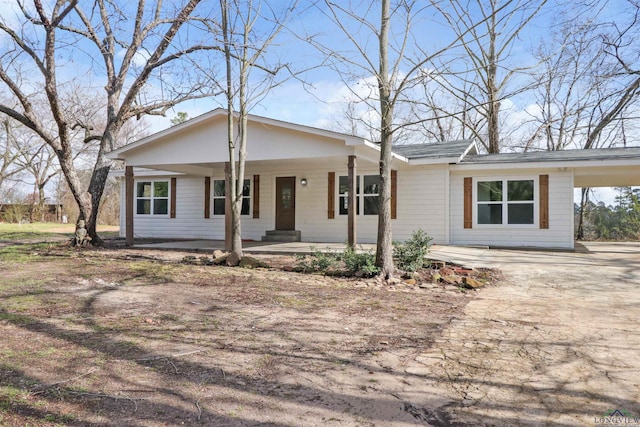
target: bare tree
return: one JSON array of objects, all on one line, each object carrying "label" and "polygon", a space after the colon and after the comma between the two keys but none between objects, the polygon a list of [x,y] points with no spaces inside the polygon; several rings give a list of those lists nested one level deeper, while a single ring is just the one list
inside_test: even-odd
[{"label": "bare tree", "polygon": [[[414,24],[430,16],[431,5],[415,0],[383,0],[374,3],[355,1],[336,2],[325,0],[322,9],[346,40],[339,48],[311,39],[314,46],[327,57],[330,65],[337,73],[356,98],[377,114],[378,121],[374,133],[379,136],[380,146],[379,172],[380,176],[376,264],[380,269],[380,277],[391,278],[395,270],[392,255],[391,204],[391,150],[394,140],[402,129],[422,122],[430,118],[417,118],[407,121],[405,114],[398,114],[414,101],[413,91],[424,78],[423,67],[459,42],[466,33],[453,35],[450,41],[428,52],[416,36]],[[365,95],[359,93],[352,87],[353,82],[374,78],[377,89]]]},{"label": "bare tree", "polygon": [[[554,39],[554,43],[544,43],[552,49],[542,47],[537,54],[543,64],[535,79],[541,83],[535,93],[538,109],[532,114],[533,132],[522,149],[543,148],[549,150],[559,150],[567,148],[577,148],[588,149],[628,144],[625,123],[631,124],[633,120],[629,113],[637,109],[640,90],[640,72],[635,65],[633,58],[637,58],[638,50],[635,41],[639,35],[638,16],[639,8],[637,2],[629,1],[628,15],[617,15],[617,21],[602,20],[599,16],[605,8],[589,2],[587,9],[590,13],[582,13],[579,20],[571,10],[565,11],[564,22]],[[578,218],[577,238],[584,238],[584,210],[588,202],[590,189],[583,187]]]},{"label": "bare tree", "polygon": [[584,148],[593,148],[602,135],[605,129],[621,118],[632,103],[637,102],[640,91],[640,68],[636,60],[640,54],[640,49],[637,44],[637,40],[640,35],[640,3],[636,0],[628,0],[628,15],[625,22],[619,23],[614,21],[609,24],[610,30],[602,35],[604,52],[614,61],[608,75],[619,80],[618,90],[602,99],[598,106],[602,114],[600,118],[590,129]]},{"label": "bare tree", "polygon": [[[231,217],[230,254],[226,264],[237,265],[243,257],[241,225],[241,215],[244,187],[245,165],[247,153],[247,133],[248,115],[251,107],[271,90],[291,76],[289,68],[285,63],[269,64],[266,58],[267,51],[283,28],[287,20],[297,4],[297,0],[292,1],[276,9],[269,5],[267,1],[253,0],[220,0],[222,43],[224,47],[224,56],[226,76],[226,85],[223,90],[225,95],[228,112],[227,127],[229,163],[226,191],[230,192],[231,200],[231,212],[227,212]],[[282,78],[283,69],[286,73]]]},{"label": "bare tree", "polygon": [[6,192],[5,186],[9,180],[15,177],[23,171],[24,167],[17,162],[19,158],[19,153],[16,147],[15,139],[12,122],[9,118],[4,117],[1,122],[0,135],[0,197]]},{"label": "bare tree", "polygon": [[434,3],[451,28],[462,40],[460,55],[446,63],[440,61],[434,68],[440,69],[445,78],[433,80],[462,102],[463,110],[451,115],[461,120],[461,125],[467,128],[489,153],[500,153],[502,132],[500,122],[501,101],[506,98],[528,89],[526,85],[511,83],[517,75],[532,68],[531,64],[516,65],[512,53],[521,33],[540,12],[546,4],[547,0],[474,0],[467,3],[456,1],[444,3]]},{"label": "bare tree", "polygon": [[[191,77],[188,69],[180,67],[183,59],[214,48],[192,37],[205,32],[194,31],[179,37],[182,28],[195,22],[194,11],[201,0],[157,1],[150,5],[141,0],[134,4],[95,0],[85,5],[76,0],[57,0],[47,7],[39,0],[29,4],[18,2],[18,28],[0,17],[0,32],[7,41],[0,50],[0,80],[11,99],[0,104],[0,111],[21,123],[42,138],[55,152],[62,171],[80,211],[79,219],[86,221],[88,232],[94,244],[102,242],[96,234],[96,223],[99,205],[111,164],[104,154],[117,146],[119,132],[128,120],[150,114],[162,114],[181,101],[209,95],[209,87]],[[105,121],[98,124],[84,122],[76,117],[74,106],[64,102],[71,84],[81,85],[86,92],[94,93],[97,87],[104,88],[103,108]],[[74,131],[82,131],[84,144],[95,144],[92,175],[88,187],[82,185],[74,162],[73,145]],[[48,107],[47,115],[55,126],[49,127],[34,107],[34,101],[41,101]],[[75,60],[67,65],[62,60],[67,57]],[[95,86],[90,83],[93,79],[99,80]]]},{"label": "bare tree", "polygon": [[34,192],[35,208],[32,214],[32,220],[40,221],[44,221],[44,208],[46,200],[45,188],[54,177],[58,175],[60,171],[55,154],[47,144],[42,141],[39,137],[31,132],[24,131],[22,135],[22,140],[16,143],[19,156],[17,162],[29,176],[29,184],[33,184]]}]

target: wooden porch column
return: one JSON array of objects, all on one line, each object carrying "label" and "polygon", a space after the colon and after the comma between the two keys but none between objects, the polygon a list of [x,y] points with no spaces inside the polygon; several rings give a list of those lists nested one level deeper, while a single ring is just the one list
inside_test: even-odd
[{"label": "wooden porch column", "polygon": [[348,245],[353,248],[355,248],[356,242],[356,215],[357,211],[356,202],[356,190],[357,186],[356,165],[356,156],[351,154],[348,158],[348,195],[347,199],[348,215]]},{"label": "wooden porch column", "polygon": [[230,172],[230,163],[226,161],[225,166],[225,250],[230,252],[232,245],[232,224],[231,203],[232,205],[231,196],[232,192]]},{"label": "wooden porch column", "polygon": [[125,166],[125,224],[126,222],[125,241],[127,246],[132,246],[134,243],[134,209],[133,205],[134,201],[134,185],[133,166]]}]

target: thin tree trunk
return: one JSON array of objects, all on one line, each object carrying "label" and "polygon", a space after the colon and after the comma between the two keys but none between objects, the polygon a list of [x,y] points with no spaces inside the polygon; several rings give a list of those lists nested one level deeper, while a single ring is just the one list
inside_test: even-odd
[{"label": "thin tree trunk", "polygon": [[[497,73],[496,40],[496,16],[495,12],[491,16],[491,29],[489,37],[489,55],[487,67],[488,99],[487,111],[488,141],[488,152],[494,154],[500,152],[499,133],[499,115],[500,103],[498,99],[499,95],[497,85],[496,87]],[[495,11],[495,4],[491,9]]]},{"label": "thin tree trunk", "polygon": [[576,240],[585,240],[584,223],[584,219],[586,206],[589,201],[589,194],[590,188],[581,188],[581,199],[579,212],[578,225],[576,235]]},{"label": "thin tree trunk", "polygon": [[390,17],[390,0],[382,0],[381,27],[379,43],[380,55],[380,68],[378,78],[381,112],[381,130],[380,175],[379,206],[377,239],[376,264],[380,269],[380,275],[386,279],[392,278],[394,271],[392,247],[391,218],[391,179],[390,175],[391,167],[391,159],[393,107],[391,99],[391,84],[388,65],[388,53]]},{"label": "thin tree trunk", "polygon": [[225,212],[225,215],[231,215],[231,242],[230,254],[226,261],[228,265],[238,265],[242,257],[241,225],[242,187],[240,187],[240,197],[238,201],[238,186],[244,184],[238,180],[238,171],[235,156],[235,140],[233,128],[234,105],[233,104],[234,96],[232,78],[232,68],[231,63],[232,59],[230,43],[229,24],[229,3],[225,0],[220,0],[225,59],[226,73],[226,91],[228,115],[227,120],[228,147],[229,161],[229,184],[225,191],[230,192],[231,202],[231,212]]}]

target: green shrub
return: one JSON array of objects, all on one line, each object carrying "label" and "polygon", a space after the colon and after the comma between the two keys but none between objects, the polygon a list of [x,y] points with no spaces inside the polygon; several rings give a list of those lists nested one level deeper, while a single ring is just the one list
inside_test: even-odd
[{"label": "green shrub", "polygon": [[394,242],[394,248],[393,252],[398,268],[409,272],[413,272],[423,267],[426,256],[428,252],[428,248],[430,243],[433,239],[425,233],[422,229],[413,232],[411,238],[403,243]]},{"label": "green shrub", "polygon": [[315,247],[310,248],[313,250],[312,255],[296,255],[296,265],[305,272],[325,271],[335,266],[338,262],[338,256],[335,254],[322,252]]},{"label": "green shrub", "polygon": [[367,277],[371,277],[379,272],[379,268],[375,264],[375,255],[370,251],[358,253],[348,245],[342,255],[342,260],[347,271],[352,273],[361,272]]}]

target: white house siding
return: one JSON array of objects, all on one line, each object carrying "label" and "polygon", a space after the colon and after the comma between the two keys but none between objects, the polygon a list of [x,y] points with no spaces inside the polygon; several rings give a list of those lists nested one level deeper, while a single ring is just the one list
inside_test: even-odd
[{"label": "white house siding", "polygon": [[[450,180],[450,194],[451,206],[450,213],[451,243],[465,245],[481,245],[515,247],[530,247],[561,248],[570,249],[574,247],[573,228],[573,176],[571,172],[557,172],[557,168],[552,170],[539,170],[517,171],[513,170],[491,171],[467,171],[459,170],[452,172]],[[535,179],[536,196],[535,221],[535,226],[490,226],[484,225],[478,227],[475,223],[475,205],[474,209],[474,226],[470,229],[464,229],[463,202],[463,183],[465,177],[473,177],[474,191],[478,177],[484,180],[499,179]],[[537,177],[542,174],[549,174],[549,229],[539,229],[539,201],[537,192],[538,186]]]},{"label": "white house siding", "polygon": [[[126,154],[126,161],[129,166],[164,165],[183,165],[224,162],[228,160],[226,117],[217,117],[211,121],[205,122],[183,129],[179,133],[161,137],[152,144],[133,149]],[[332,156],[346,156],[353,153],[353,147],[346,147],[343,140],[326,136],[314,135],[281,127],[266,126],[258,123],[249,122],[248,135],[256,135],[247,142],[247,161],[258,160],[313,159]]]},{"label": "white house siding", "polygon": [[[242,218],[242,234],[244,239],[260,240],[266,230],[275,229],[275,177],[296,176],[296,229],[301,231],[303,242],[345,242],[347,237],[347,215],[339,215],[338,204],[338,180],[340,175],[347,175],[346,158],[336,158],[328,161],[308,161],[268,162],[257,165],[248,163],[244,177],[252,180],[254,174],[260,175],[260,195],[259,218],[253,218],[251,214]],[[394,240],[406,240],[416,229],[421,228],[434,238],[436,243],[444,243],[447,236],[446,225],[446,166],[431,166],[402,169],[398,171],[397,196],[397,219],[392,221]],[[134,237],[224,239],[224,216],[213,215],[213,198],[211,204],[211,218],[204,219],[204,177],[176,175],[176,219],[168,216],[134,215]],[[377,230],[377,216],[358,215],[357,220],[357,242],[362,243],[375,243]],[[335,172],[335,219],[327,218],[327,185],[329,172]],[[357,168],[357,175],[374,175],[378,173],[374,163],[360,161]],[[121,207],[121,236],[125,231],[125,201],[123,180]],[[211,171],[212,188],[214,179],[225,179],[222,166]],[[145,176],[135,180],[171,179],[166,176],[159,177]],[[308,184],[304,188],[300,184],[300,178],[306,178]]]},{"label": "white house siding", "polygon": [[446,165],[431,165],[429,166],[416,166],[403,168],[398,171],[397,186],[398,199],[397,210],[397,219],[392,222],[394,240],[402,241],[410,238],[413,231],[421,229],[434,239],[433,243],[446,245],[448,232],[446,219],[447,215],[447,197],[448,187],[446,186],[448,170]]},{"label": "white house siding", "polygon": [[[160,216],[152,215],[138,215],[134,213],[134,238],[148,237],[171,238],[203,238],[210,239],[224,238],[224,220],[204,218],[204,177],[176,176],[176,218],[171,218],[167,215]],[[125,212],[124,179],[122,190],[120,235],[125,233]],[[153,177],[148,175],[140,178],[135,178],[136,181],[159,180],[171,180],[170,176]]]}]

